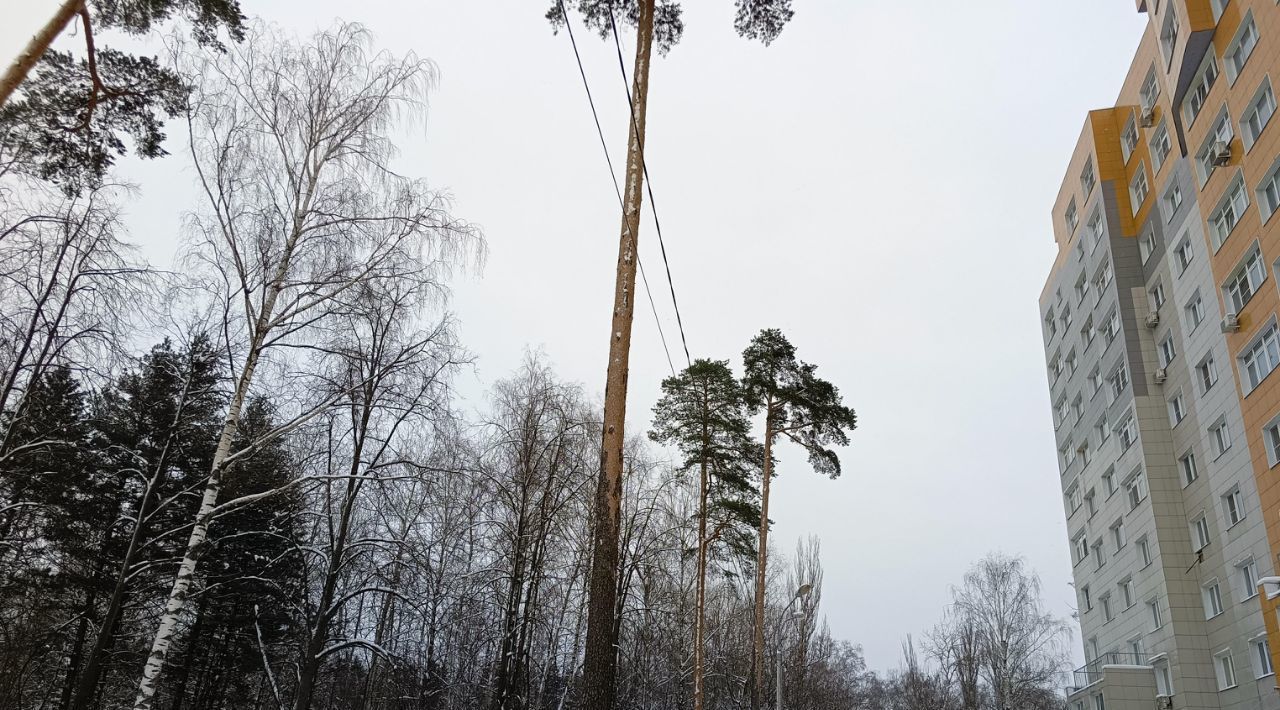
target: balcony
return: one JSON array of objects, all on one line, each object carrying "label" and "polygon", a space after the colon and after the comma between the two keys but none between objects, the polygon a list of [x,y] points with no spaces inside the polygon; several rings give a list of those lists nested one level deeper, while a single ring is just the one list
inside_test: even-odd
[{"label": "balcony", "polygon": [[1146,654],[1138,654],[1113,652],[1103,654],[1073,672],[1072,683],[1067,690],[1068,695],[1074,694],[1102,680],[1104,667],[1116,666],[1121,667],[1136,667],[1149,668]]}]

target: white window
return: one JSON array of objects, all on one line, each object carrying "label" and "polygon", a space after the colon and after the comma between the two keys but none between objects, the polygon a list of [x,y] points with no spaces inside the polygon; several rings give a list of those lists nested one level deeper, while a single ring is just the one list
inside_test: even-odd
[{"label": "white window", "polygon": [[1245,151],[1250,150],[1260,136],[1274,114],[1276,110],[1276,101],[1269,80],[1264,81],[1241,118],[1242,140]]},{"label": "white window", "polygon": [[1234,83],[1250,57],[1257,44],[1259,36],[1251,11],[1242,23],[1236,34],[1224,53],[1224,63],[1227,76],[1230,82]]},{"label": "white window", "polygon": [[1198,470],[1194,455],[1194,453],[1189,451],[1179,459],[1180,468],[1184,487],[1195,481],[1198,477]]},{"label": "white window", "polygon": [[1193,330],[1204,320],[1205,314],[1203,301],[1198,291],[1197,291],[1185,308],[1188,325],[1188,330]]},{"label": "white window", "polygon": [[1277,329],[1276,324],[1272,322],[1246,349],[1240,357],[1241,364],[1245,374],[1245,378],[1249,392],[1257,387],[1280,363],[1280,340],[1277,336]]},{"label": "white window", "polygon": [[1119,583],[1120,595],[1126,609],[1131,608],[1136,602],[1136,598],[1133,583],[1131,578],[1127,578]]},{"label": "white window", "polygon": [[1066,495],[1067,502],[1067,506],[1069,513],[1073,513],[1079,509],[1082,503],[1081,493],[1078,485],[1073,485],[1068,491]]},{"label": "white window", "polygon": [[1150,230],[1141,237],[1139,242],[1139,246],[1141,261],[1145,265],[1155,250],[1156,246],[1154,233]]},{"label": "white window", "polygon": [[1096,249],[1103,240],[1105,229],[1104,230],[1102,215],[1100,209],[1095,209],[1087,227],[1092,239],[1091,252]]},{"label": "white window", "polygon": [[1127,163],[1138,144],[1138,133],[1136,123],[1132,113],[1123,130],[1121,137],[1123,159]]},{"label": "white window", "polygon": [[1077,450],[1069,441],[1059,450],[1063,461],[1063,468],[1068,469],[1071,467],[1075,460]]},{"label": "white window", "polygon": [[1215,667],[1217,672],[1218,690],[1224,690],[1236,687],[1236,680],[1234,666],[1231,654],[1229,650],[1225,650],[1215,655]]},{"label": "white window", "polygon": [[1258,198],[1262,222],[1266,223],[1280,207],[1280,159],[1278,159],[1267,176],[1258,187],[1256,191]]},{"label": "white window", "polygon": [[1264,441],[1267,452],[1269,465],[1273,467],[1280,463],[1280,416],[1270,422],[1264,429]]},{"label": "white window", "polygon": [[1225,517],[1228,522],[1228,527],[1233,526],[1243,520],[1245,516],[1244,499],[1242,493],[1238,487],[1223,496],[1223,504]]},{"label": "white window", "polygon": [[1165,17],[1160,32],[1160,42],[1163,59],[1167,66],[1171,61],[1177,42],[1179,30],[1179,21],[1176,12],[1176,4],[1171,4],[1166,7]]},{"label": "white window", "polygon": [[1127,542],[1126,530],[1122,518],[1113,523],[1110,529],[1115,554],[1119,554]]},{"label": "white window", "polygon": [[1209,220],[1215,249],[1221,247],[1246,211],[1249,203],[1247,194],[1245,190],[1242,177],[1238,175],[1216,208],[1210,216]]},{"label": "white window", "polygon": [[1231,447],[1231,439],[1229,430],[1227,424],[1223,419],[1210,428],[1210,437],[1214,452],[1215,457],[1220,456]]},{"label": "white window", "polygon": [[1158,347],[1158,358],[1161,368],[1167,367],[1176,357],[1176,348],[1172,334],[1168,334],[1160,343]]},{"label": "white window", "polygon": [[1166,221],[1171,221],[1182,203],[1183,199],[1181,188],[1179,184],[1173,184],[1166,192],[1164,198],[1165,208],[1165,215]]},{"label": "white window", "polygon": [[1145,478],[1140,470],[1131,475],[1126,484],[1127,493],[1130,509],[1134,509],[1146,498],[1147,492]]},{"label": "white window", "polygon": [[1171,423],[1174,427],[1184,419],[1187,413],[1184,398],[1182,392],[1178,392],[1173,398],[1168,401],[1168,406]]},{"label": "white window", "polygon": [[1087,197],[1091,192],[1096,181],[1096,177],[1094,169],[1093,159],[1091,155],[1086,160],[1085,164],[1081,172],[1080,178],[1083,194]]},{"label": "white window", "polygon": [[1107,346],[1116,339],[1119,333],[1120,327],[1120,317],[1118,311],[1114,311],[1108,315],[1103,327],[1104,341]]},{"label": "white window", "polygon": [[1216,367],[1216,362],[1211,352],[1197,365],[1196,372],[1197,377],[1202,394],[1206,393],[1215,385],[1218,380],[1218,373]]},{"label": "white window", "polygon": [[1081,396],[1077,394],[1072,403],[1072,413],[1075,421],[1079,421],[1083,413],[1083,401]]},{"label": "white window", "polygon": [[[1073,549],[1074,563],[1078,564],[1087,558],[1089,554],[1089,548],[1087,538],[1084,532],[1080,532],[1073,540]],[[1081,589],[1083,599],[1088,601],[1088,587],[1084,585]],[[1086,604],[1086,609],[1090,606]]]},{"label": "white window", "polygon": [[1075,199],[1073,198],[1066,209],[1065,218],[1069,234],[1074,232],[1079,220],[1077,210]]},{"label": "white window", "polygon": [[1202,513],[1191,523],[1192,539],[1194,549],[1199,550],[1205,548],[1210,542],[1210,535],[1209,526],[1206,515]]},{"label": "white window", "polygon": [[1144,536],[1136,542],[1142,562],[1142,566],[1145,567],[1151,564],[1152,560],[1150,545],[1148,538]]},{"label": "white window", "polygon": [[1153,310],[1158,310],[1164,303],[1166,299],[1162,281],[1158,281],[1149,291],[1150,302]]},{"label": "white window", "polygon": [[[1102,379],[1100,370],[1096,367],[1091,371],[1087,377],[1087,386],[1092,398],[1102,386]],[[1087,334],[1087,339],[1090,343],[1095,335],[1092,331]]]},{"label": "white window", "polygon": [[1132,662],[1137,663],[1141,663],[1145,661],[1145,649],[1141,637],[1137,636],[1129,639],[1128,644],[1129,650],[1132,657]]},{"label": "white window", "polygon": [[1155,107],[1160,93],[1160,89],[1155,68],[1153,65],[1149,70],[1140,89],[1141,100],[1143,109],[1151,109]]},{"label": "white window", "polygon": [[1091,518],[1097,513],[1096,498],[1095,490],[1091,489],[1084,496],[1085,507],[1089,518]]},{"label": "white window", "polygon": [[1159,602],[1156,598],[1147,602],[1148,612],[1152,631],[1162,628],[1162,617]]},{"label": "white window", "polygon": [[1070,326],[1072,322],[1072,314],[1069,307],[1064,307],[1060,316],[1060,320],[1064,331],[1066,331]]},{"label": "white window", "polygon": [[1067,419],[1067,403],[1064,396],[1055,404],[1054,409],[1055,428],[1060,427]]},{"label": "white window", "polygon": [[1045,324],[1045,328],[1048,333],[1048,340],[1051,340],[1056,335],[1057,327],[1057,321],[1051,308],[1046,314],[1044,320]]},{"label": "white window", "polygon": [[1140,162],[1137,171],[1131,181],[1130,186],[1130,194],[1132,201],[1132,213],[1136,215],[1141,208],[1148,194],[1149,187],[1144,164]]},{"label": "white window", "polygon": [[1105,554],[1102,542],[1100,541],[1093,544],[1092,549],[1095,562],[1095,569],[1101,569],[1106,563]]},{"label": "white window", "polygon": [[1126,450],[1136,442],[1137,432],[1137,428],[1133,416],[1129,416],[1121,422],[1118,428],[1118,435],[1122,444],[1122,448]]},{"label": "white window", "polygon": [[1170,696],[1174,695],[1174,691],[1169,667],[1167,662],[1160,662],[1153,665],[1156,678],[1156,685],[1157,695]]},{"label": "white window", "polygon": [[1112,283],[1114,272],[1111,262],[1107,260],[1100,266],[1098,274],[1095,279],[1100,295]]},{"label": "white window", "polygon": [[[1218,70],[1216,63],[1216,55],[1212,52],[1207,52],[1204,64],[1195,78],[1183,101],[1183,108],[1185,123],[1189,126],[1193,124],[1205,105],[1209,92],[1217,78]],[[1169,12],[1172,16],[1172,7]]]},{"label": "white window", "polygon": [[1099,597],[1100,606],[1103,614],[1104,623],[1110,622],[1113,618],[1110,594],[1104,594]]},{"label": "white window", "polygon": [[1202,588],[1202,594],[1206,619],[1215,617],[1223,612],[1221,597],[1220,587],[1217,581],[1213,580]]},{"label": "white window", "polygon": [[1210,0],[1210,5],[1213,17],[1215,23],[1219,22],[1226,6],[1230,0]]},{"label": "white window", "polygon": [[1191,242],[1189,238],[1184,238],[1183,240],[1175,250],[1174,255],[1175,262],[1178,268],[1179,276],[1186,271],[1193,259],[1194,254]]},{"label": "white window", "polygon": [[1094,710],[1105,710],[1105,702],[1103,694],[1095,694],[1093,697],[1094,706]]},{"label": "white window", "polygon": [[1246,601],[1258,595],[1258,576],[1256,563],[1251,558],[1237,564],[1236,567],[1240,587],[1239,592],[1239,597],[1241,601]]},{"label": "white window", "polygon": [[1122,363],[1113,373],[1109,379],[1111,390],[1116,398],[1122,395],[1128,386],[1129,382],[1126,365]]},{"label": "white window", "polygon": [[1073,349],[1068,355],[1066,361],[1066,366],[1070,374],[1074,374],[1078,367],[1078,358],[1075,351]]},{"label": "white window", "polygon": [[1160,170],[1171,150],[1171,142],[1166,124],[1163,120],[1160,125],[1154,132],[1149,142],[1149,148],[1151,153],[1153,169],[1153,173],[1159,173]]},{"label": "white window", "polygon": [[1227,280],[1225,288],[1233,312],[1239,313],[1257,291],[1266,278],[1266,269],[1262,261],[1259,248],[1255,246],[1246,256]]},{"label": "white window", "polygon": [[1114,469],[1109,468],[1103,475],[1102,478],[1109,497],[1116,492],[1117,488],[1115,478]]},{"label": "white window", "polygon": [[1274,672],[1271,659],[1268,639],[1264,636],[1252,639],[1251,644],[1253,651],[1253,666],[1255,677],[1259,679],[1273,674]]}]

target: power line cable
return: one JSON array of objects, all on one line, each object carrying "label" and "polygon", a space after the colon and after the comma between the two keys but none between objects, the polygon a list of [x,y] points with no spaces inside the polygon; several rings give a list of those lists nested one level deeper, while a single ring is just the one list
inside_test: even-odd
[{"label": "power line cable", "polygon": [[[562,0],[558,0],[568,33],[601,144],[620,208],[625,211],[625,206],[620,187],[607,145],[592,94],[572,29],[572,24]],[[638,264],[642,280],[652,311],[666,358],[672,375],[676,374],[670,352],[652,294],[644,267],[638,251],[635,247],[636,241],[629,227],[624,220]],[[683,329],[681,325],[681,336],[683,341]],[[665,262],[665,250],[663,250],[663,257]],[[679,315],[677,311],[677,320],[679,324]],[[688,358],[687,345],[685,351]],[[668,280],[670,275],[668,268]]]},{"label": "power line cable", "polygon": [[679,331],[687,363],[691,365],[691,359],[684,330],[660,223],[644,150],[644,136],[639,130],[635,118],[635,108],[613,12],[611,7],[609,15],[611,29],[624,86],[627,96],[632,129],[636,134],[640,144],[640,152],[646,188],[657,234]]}]

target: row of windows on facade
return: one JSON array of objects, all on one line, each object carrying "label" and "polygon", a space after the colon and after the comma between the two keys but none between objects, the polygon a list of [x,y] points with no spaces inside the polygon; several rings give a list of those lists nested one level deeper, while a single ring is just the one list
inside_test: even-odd
[{"label": "row of windows on facade", "polygon": [[[1255,679],[1259,680],[1274,675],[1268,641],[1264,634],[1249,639],[1249,654]],[[1230,647],[1213,654],[1215,677],[1219,691],[1230,690],[1238,686],[1234,657]],[[1154,671],[1157,696],[1173,696],[1176,692],[1168,657],[1164,654],[1159,654],[1146,660]],[[1122,665],[1120,651],[1114,650],[1103,653],[1097,652],[1097,639],[1092,638],[1087,649],[1091,646],[1094,663]],[[1129,653],[1139,658],[1148,659],[1140,637],[1128,641]],[[1094,692],[1091,696],[1092,710],[1105,710],[1104,695]],[[1082,698],[1073,704],[1073,710],[1091,710]]]}]

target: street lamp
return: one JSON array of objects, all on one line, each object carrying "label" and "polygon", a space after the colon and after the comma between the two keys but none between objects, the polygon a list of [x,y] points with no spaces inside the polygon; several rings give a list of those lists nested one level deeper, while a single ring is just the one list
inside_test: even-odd
[{"label": "street lamp", "polygon": [[[783,695],[782,682],[782,633],[786,620],[794,617],[786,615],[793,604],[800,599],[809,595],[812,591],[812,584],[804,583],[797,590],[783,611],[783,617],[779,622],[776,641],[777,655],[775,693],[775,710],[782,710],[782,699]],[[798,612],[795,616],[802,616],[802,613]]]}]

